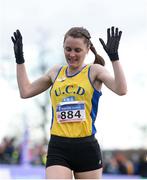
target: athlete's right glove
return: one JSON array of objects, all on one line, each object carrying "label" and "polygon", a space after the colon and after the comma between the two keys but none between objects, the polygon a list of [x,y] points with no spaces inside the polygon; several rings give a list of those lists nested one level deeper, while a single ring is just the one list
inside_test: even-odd
[{"label": "athlete's right glove", "polygon": [[23,64],[25,62],[23,54],[23,49],[22,36],[19,30],[15,30],[17,31],[12,34],[15,35],[11,37],[12,41],[14,45],[14,52],[17,65],[18,64]]},{"label": "athlete's right glove", "polygon": [[111,61],[115,61],[119,60],[118,50],[120,38],[121,38],[122,31],[118,31],[118,29],[117,27],[114,31],[114,27],[111,27],[111,31],[109,27],[107,30],[107,43],[105,44],[103,40],[100,37],[99,39],[104,49],[108,55]]}]

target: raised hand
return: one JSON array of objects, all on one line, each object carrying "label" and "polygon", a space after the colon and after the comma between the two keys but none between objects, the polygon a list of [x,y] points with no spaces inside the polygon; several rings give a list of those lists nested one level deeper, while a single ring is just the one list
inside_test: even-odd
[{"label": "raised hand", "polygon": [[122,33],[122,31],[119,31],[118,28],[111,27],[111,30],[109,27],[107,30],[107,41],[106,45],[104,41],[102,40],[104,39],[99,38],[100,41],[104,49],[108,55],[111,61],[114,61],[119,60],[118,49],[120,40]]},{"label": "raised hand", "polygon": [[14,32],[12,37],[11,38],[14,45],[14,52],[16,60],[16,63],[19,64],[23,64],[24,63],[23,50],[22,36],[19,30],[16,30],[16,32]]}]

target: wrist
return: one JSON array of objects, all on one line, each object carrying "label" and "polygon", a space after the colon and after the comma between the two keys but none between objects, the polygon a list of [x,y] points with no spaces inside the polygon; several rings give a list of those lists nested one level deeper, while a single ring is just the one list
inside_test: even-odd
[{"label": "wrist", "polygon": [[23,53],[19,54],[15,54],[16,62],[18,64],[23,64],[25,62],[24,58]]},{"label": "wrist", "polygon": [[23,57],[19,58],[17,56],[16,61],[16,63],[19,64],[23,64],[25,61]]},{"label": "wrist", "polygon": [[111,61],[118,61],[119,60],[119,56],[118,53],[110,53],[112,54],[109,53],[108,55]]}]

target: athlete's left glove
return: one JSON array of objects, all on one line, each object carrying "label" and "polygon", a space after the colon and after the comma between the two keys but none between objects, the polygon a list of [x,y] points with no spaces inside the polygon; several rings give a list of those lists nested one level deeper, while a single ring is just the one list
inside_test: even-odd
[{"label": "athlete's left glove", "polygon": [[23,64],[25,62],[23,54],[23,49],[22,36],[19,30],[15,30],[17,31],[12,34],[15,35],[11,37],[12,41],[14,45],[14,52],[17,65],[18,64]]},{"label": "athlete's left glove", "polygon": [[119,60],[118,50],[120,38],[121,38],[122,31],[119,31],[118,28],[114,29],[114,27],[111,27],[111,31],[109,27],[107,30],[107,43],[105,44],[103,40],[100,37],[99,39],[104,49],[108,55],[111,61],[115,61]]}]

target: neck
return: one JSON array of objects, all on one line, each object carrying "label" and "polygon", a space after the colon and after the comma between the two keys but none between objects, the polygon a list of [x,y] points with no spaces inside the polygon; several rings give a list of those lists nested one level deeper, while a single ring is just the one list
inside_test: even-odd
[{"label": "neck", "polygon": [[68,66],[67,70],[67,74],[70,76],[75,74],[79,72],[83,69],[84,66],[85,68],[85,64],[82,64],[81,66],[74,68],[75,67],[70,67]]}]

